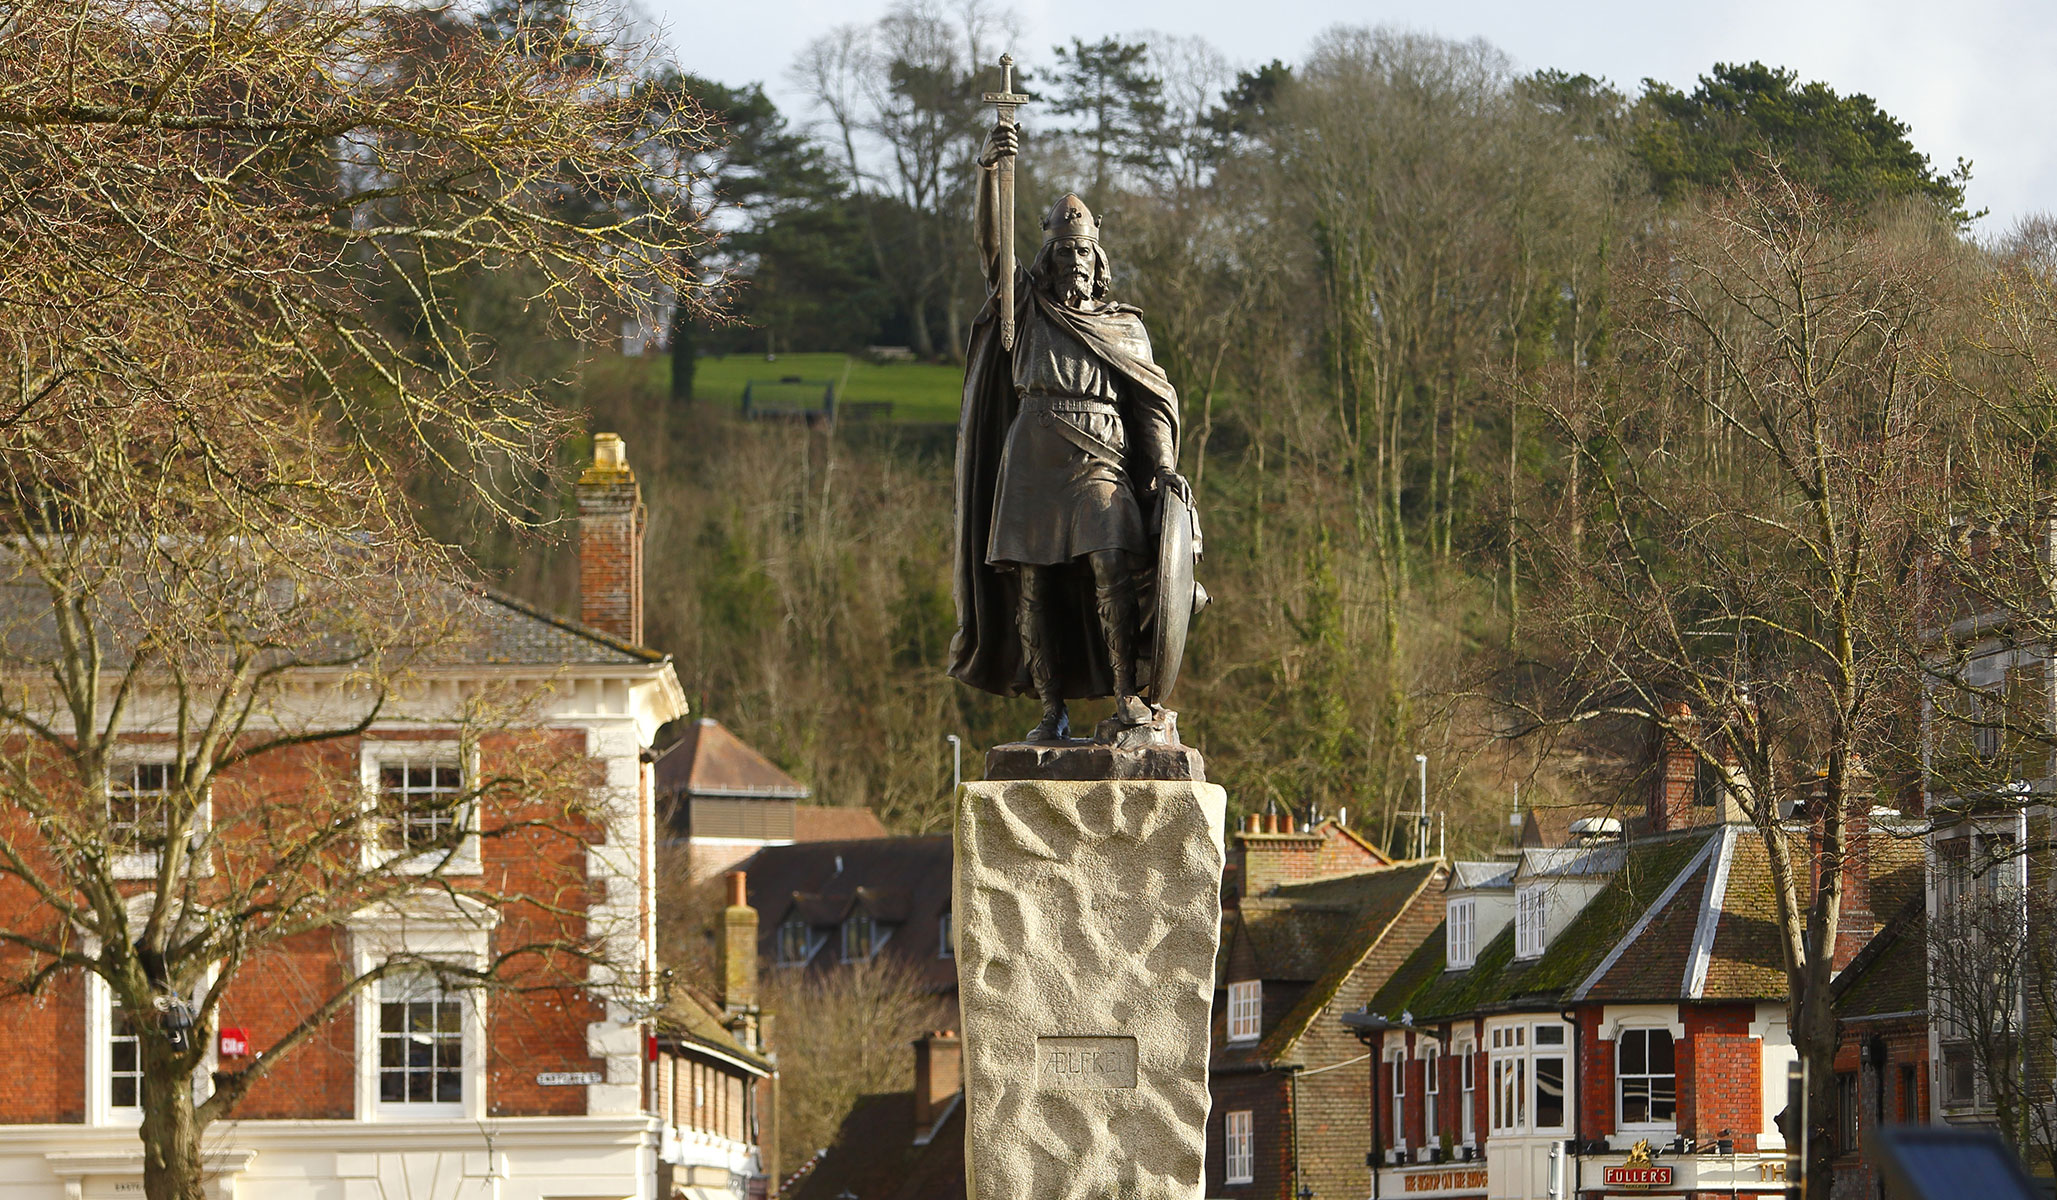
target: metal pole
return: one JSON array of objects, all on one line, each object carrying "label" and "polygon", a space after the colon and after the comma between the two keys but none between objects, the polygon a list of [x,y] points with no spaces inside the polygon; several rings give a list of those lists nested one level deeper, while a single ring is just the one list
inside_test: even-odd
[{"label": "metal pole", "polygon": [[1426,777],[1427,755],[1418,753],[1414,757],[1417,764],[1419,775],[1419,812],[1416,830],[1417,851],[1414,857],[1419,858],[1426,857],[1426,825],[1428,818],[1428,811],[1426,807]]},{"label": "metal pole", "polygon": [[961,786],[961,754],[962,744],[958,734],[945,734],[946,741],[951,745],[952,753],[952,774],[953,778],[952,787],[953,795]]}]

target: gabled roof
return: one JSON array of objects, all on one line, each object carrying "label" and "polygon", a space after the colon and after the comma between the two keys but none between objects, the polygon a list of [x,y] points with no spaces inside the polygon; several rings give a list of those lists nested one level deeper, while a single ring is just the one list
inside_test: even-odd
[{"label": "gabled roof", "polygon": [[[1694,870],[1704,868],[1714,856],[1709,849],[1723,841],[1720,829],[1701,828],[1622,846],[1620,868],[1550,944],[1541,958],[1517,961],[1514,957],[1515,931],[1511,925],[1480,949],[1470,969],[1443,970],[1445,947],[1440,936],[1425,940],[1370,1002],[1370,1010],[1392,1017],[1411,1011],[1417,1023],[1491,1011],[1559,1004],[1601,980],[1628,955],[1624,952],[1663,920],[1686,920],[1689,929],[1697,928],[1699,891],[1687,885]],[[1665,960],[1675,965],[1670,996],[1681,992],[1691,937]]]},{"label": "gabled roof", "polygon": [[665,796],[796,800],[807,798],[812,792],[713,719],[703,717],[689,725],[683,733],[655,757],[658,792]]},{"label": "gabled roof", "polygon": [[1576,846],[1523,849],[1515,874],[1518,881],[1536,877],[1608,876],[1619,870],[1624,860],[1624,851],[1622,845],[1610,843],[1592,846]]},{"label": "gabled roof", "polygon": [[[935,991],[955,989],[955,959],[940,957],[943,915],[950,910],[954,855],[951,836],[945,834],[916,837],[861,838],[763,847],[743,863],[748,903],[759,912],[759,955],[766,965],[776,961],[780,925],[796,917],[821,934],[831,930],[853,912],[864,911],[893,932],[879,953],[906,963]],[[813,965],[827,968],[838,961],[834,938],[814,956]],[[767,970],[795,970],[768,965]]]},{"label": "gabled roof", "polygon": [[[1270,943],[1257,949],[1264,978],[1305,979],[1308,985],[1292,1008],[1266,1032],[1260,1043],[1229,1045],[1215,1052],[1216,1067],[1277,1062],[1291,1057],[1310,1026],[1415,903],[1441,904],[1438,891],[1443,865],[1437,860],[1419,860],[1347,876],[1281,886],[1263,896],[1244,898],[1240,909],[1224,913],[1225,934],[1218,962],[1227,963],[1232,951],[1230,938],[1249,937]],[[1263,966],[1266,952],[1279,956],[1277,967]]]}]

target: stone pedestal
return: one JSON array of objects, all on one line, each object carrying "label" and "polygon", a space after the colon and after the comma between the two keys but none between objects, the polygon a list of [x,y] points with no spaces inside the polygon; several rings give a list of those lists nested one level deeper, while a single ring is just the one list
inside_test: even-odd
[{"label": "stone pedestal", "polygon": [[1210,1010],[1219,927],[1225,795],[1220,786],[1184,780],[1100,780],[1024,779],[967,784],[957,797],[954,913],[965,1052],[968,1194],[972,1200],[1198,1200],[1203,1195]]}]

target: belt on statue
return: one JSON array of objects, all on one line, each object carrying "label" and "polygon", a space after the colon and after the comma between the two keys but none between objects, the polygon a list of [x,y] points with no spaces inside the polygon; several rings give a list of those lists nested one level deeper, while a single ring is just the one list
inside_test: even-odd
[{"label": "belt on statue", "polygon": [[1021,411],[1025,413],[1119,417],[1119,409],[1113,402],[1089,397],[1037,392],[1028,392],[1021,395]]}]

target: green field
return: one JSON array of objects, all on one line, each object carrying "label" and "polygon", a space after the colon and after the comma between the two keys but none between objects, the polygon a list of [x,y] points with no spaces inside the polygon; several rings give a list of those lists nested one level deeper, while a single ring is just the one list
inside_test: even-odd
[{"label": "green field", "polygon": [[[699,358],[695,378],[695,394],[698,401],[739,407],[745,386],[752,380],[774,382],[786,376],[798,376],[807,381],[835,381],[839,404],[886,402],[893,404],[889,420],[900,423],[956,423],[964,378],[961,367],[915,363],[878,365],[845,354],[829,354],[783,354],[769,362],[761,355],[739,354]],[[668,359],[661,359],[663,372],[669,370]]]}]

